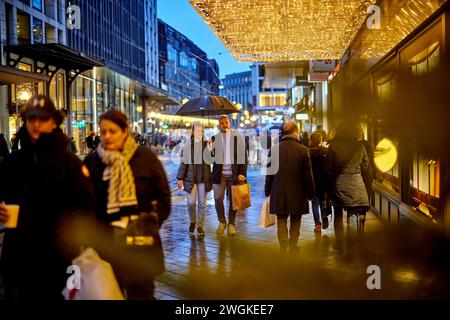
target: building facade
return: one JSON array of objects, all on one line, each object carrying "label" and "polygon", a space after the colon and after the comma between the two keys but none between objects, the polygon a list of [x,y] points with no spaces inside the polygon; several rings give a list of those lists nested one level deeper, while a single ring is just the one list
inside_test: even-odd
[{"label": "building facade", "polygon": [[209,60],[206,53],[197,46],[188,38],[161,20],[158,20],[158,25],[159,37],[158,41],[159,51],[159,66],[160,84],[162,89],[168,92],[169,95],[175,97],[180,101],[197,97],[197,96],[210,94],[215,95],[219,94],[220,79],[218,66],[215,60]]},{"label": "building facade", "polygon": [[[65,30],[66,16],[66,0],[2,0],[0,4],[0,43],[1,65],[11,67],[30,74],[28,79],[19,87],[30,94],[41,93],[49,93],[59,107],[64,109],[65,103],[64,91],[65,73],[61,70],[52,77],[48,89],[43,80],[49,80],[46,76],[40,77],[42,73],[33,56],[24,57],[15,62],[10,59],[15,57],[13,53],[9,53],[6,49],[11,46],[39,44],[66,44],[66,34]],[[15,133],[19,125],[18,115],[21,107],[16,101],[17,95],[16,91],[18,87],[14,85],[2,84],[0,88],[0,130],[9,138]]]},{"label": "building facade", "polygon": [[243,109],[246,110],[251,109],[253,105],[252,103],[253,99],[252,90],[252,81],[251,71],[244,71],[246,72],[235,73],[227,75],[222,80],[222,85],[223,87],[220,92],[220,95],[225,97],[231,101],[241,104]]},{"label": "building facade", "polygon": [[106,66],[85,72],[77,79],[72,88],[73,96],[72,128],[75,141],[84,149],[84,138],[89,131],[97,129],[97,119],[99,114],[105,110],[112,107],[118,108],[128,115],[134,131],[142,132],[146,130],[146,107],[151,105],[160,112],[164,110],[164,105],[151,100],[151,95],[159,95],[156,91],[158,87],[158,55],[156,5],[156,0],[121,1],[93,0],[75,0],[70,4],[80,6],[81,28],[68,29],[68,46],[88,56],[103,62]]}]

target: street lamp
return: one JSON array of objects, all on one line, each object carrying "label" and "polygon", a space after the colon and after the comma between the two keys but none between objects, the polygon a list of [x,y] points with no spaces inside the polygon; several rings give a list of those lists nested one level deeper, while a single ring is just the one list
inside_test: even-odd
[{"label": "street lamp", "polygon": [[15,85],[16,97],[16,131],[20,130],[19,129],[19,103],[23,104],[27,102],[31,97],[32,96],[32,92],[30,88],[28,86],[24,85]]}]

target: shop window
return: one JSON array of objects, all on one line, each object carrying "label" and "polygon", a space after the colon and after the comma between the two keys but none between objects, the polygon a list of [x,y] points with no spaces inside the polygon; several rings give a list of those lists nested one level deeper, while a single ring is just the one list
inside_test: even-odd
[{"label": "shop window", "polygon": [[30,17],[28,14],[17,11],[17,32],[19,44],[29,44],[30,42]]},{"label": "shop window", "polygon": [[34,43],[43,43],[43,24],[41,20],[34,18],[33,19],[33,31]]},{"label": "shop window", "polygon": [[[431,217],[439,211],[440,183],[440,163],[439,158],[433,158],[422,155],[418,152],[414,152],[410,175],[411,195],[413,199],[413,204],[421,212]],[[439,67],[440,59],[440,49],[439,42],[437,41],[408,60],[409,68],[412,75],[418,77],[429,73],[435,70]]]},{"label": "shop window", "polygon": [[[377,181],[390,191],[399,194],[399,176],[398,159],[396,159],[394,164],[390,169],[382,171],[377,166]],[[398,140],[394,137],[388,136],[385,126],[383,121],[379,120],[376,124],[371,142],[375,149],[374,154],[375,158],[380,157],[385,157],[388,150],[384,150],[386,149],[378,146],[383,139],[389,139],[392,143],[394,148],[398,151]],[[376,84],[377,88],[377,95],[379,103],[386,103],[392,100],[393,96],[396,91],[397,79],[390,74],[388,74],[378,80]]]},{"label": "shop window", "polygon": [[419,76],[430,72],[436,70],[439,65],[440,53],[439,42],[436,42],[412,58],[408,61],[410,68],[411,74],[415,76]]}]

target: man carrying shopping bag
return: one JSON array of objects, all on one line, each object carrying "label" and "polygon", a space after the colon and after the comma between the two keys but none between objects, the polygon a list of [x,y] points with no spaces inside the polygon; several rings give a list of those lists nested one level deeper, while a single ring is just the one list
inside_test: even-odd
[{"label": "man carrying shopping bag", "polygon": [[[278,237],[281,251],[285,252],[289,245],[289,249],[292,253],[298,250],[297,246],[300,230],[301,215],[309,213],[309,204],[308,200],[314,199],[315,194],[313,177],[310,157],[307,148],[300,143],[299,138],[299,129],[295,123],[287,123],[283,128],[284,137],[282,138],[280,143],[271,148],[271,155],[280,155],[271,159],[270,166],[274,166],[279,168],[277,172],[272,175],[266,175],[265,192],[266,196],[270,196],[270,213],[277,214]],[[290,220],[289,237],[287,222],[288,216]],[[277,167],[274,161],[279,161],[279,165]]]},{"label": "man carrying shopping bag", "polygon": [[[213,162],[213,170],[212,174],[215,205],[219,222],[219,225],[216,231],[217,235],[222,235],[227,227],[229,236],[234,236],[236,233],[235,224],[236,210],[233,209],[232,198],[232,187],[246,180],[248,159],[245,143],[244,139],[239,135],[231,131],[231,123],[227,116],[221,116],[219,120],[219,127],[221,132],[214,136],[208,144],[210,149]],[[225,189],[230,200],[230,204],[228,218],[228,225],[225,215],[224,201]]]}]

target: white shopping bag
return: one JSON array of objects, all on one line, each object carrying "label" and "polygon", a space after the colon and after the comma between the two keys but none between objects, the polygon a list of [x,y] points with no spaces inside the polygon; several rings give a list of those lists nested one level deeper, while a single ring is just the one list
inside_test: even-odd
[{"label": "white shopping bag", "polygon": [[270,197],[268,197],[264,202],[261,209],[259,225],[264,228],[266,228],[275,224],[276,222],[276,215],[270,214]]},{"label": "white shopping bag", "polygon": [[85,250],[76,258],[72,262],[74,267],[78,269],[79,275],[74,272],[73,276],[79,276],[81,279],[74,279],[69,277],[67,284],[63,291],[64,298],[67,300],[124,300],[123,296],[111,266],[109,263],[101,259],[97,252],[91,248]]}]

